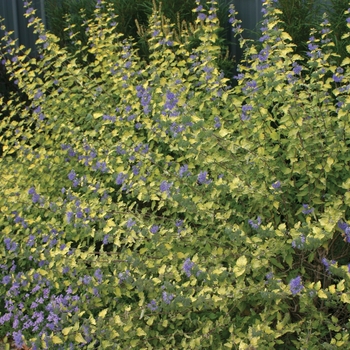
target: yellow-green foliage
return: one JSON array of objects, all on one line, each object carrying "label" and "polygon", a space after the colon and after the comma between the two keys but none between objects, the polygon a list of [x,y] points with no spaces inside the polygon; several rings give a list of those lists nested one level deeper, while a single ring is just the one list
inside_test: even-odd
[{"label": "yellow-green foliage", "polygon": [[[229,87],[217,67],[217,31],[216,2],[210,3],[208,13],[198,4],[197,34],[202,43],[191,50],[190,40],[184,31],[181,41],[172,33],[172,26],[154,10],[148,30],[150,63],[141,62],[131,43],[116,33],[107,11],[101,12],[99,6],[107,7],[107,1],[98,1],[95,19],[89,22],[89,43],[80,52],[94,58],[92,65],[80,66],[74,57],[58,47],[56,38],[43,30],[40,20],[33,17],[29,6],[27,17],[40,36],[38,46],[41,56],[34,59],[3,37],[4,63],[21,93],[2,103],[1,139],[3,154],[0,163],[1,176],[0,217],[1,236],[0,337],[41,349],[205,349],[344,349],[349,347],[349,253],[350,229],[346,222],[349,217],[349,109],[350,59],[345,59],[340,67],[334,66],[332,48],[326,33],[314,33],[309,43],[308,60],[295,55],[290,37],[280,29],[273,1],[267,1],[261,52],[251,45],[240,67],[236,87]],[[230,15],[233,28],[239,36],[240,29],[232,7]]]}]

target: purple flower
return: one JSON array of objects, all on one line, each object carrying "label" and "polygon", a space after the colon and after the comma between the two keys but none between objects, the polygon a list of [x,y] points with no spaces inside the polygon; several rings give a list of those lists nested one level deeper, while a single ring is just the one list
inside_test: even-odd
[{"label": "purple flower", "polygon": [[119,284],[121,284],[125,282],[130,275],[130,274],[129,270],[126,270],[123,274],[122,272],[118,274],[119,280]]},{"label": "purple flower", "polygon": [[163,291],[162,296],[163,300],[165,303],[166,304],[170,304],[171,300],[175,299],[174,298],[174,295],[173,294],[169,294],[165,291]]},{"label": "purple flower", "polygon": [[310,43],[309,42],[308,47],[309,51],[312,51],[318,49],[318,45]]},{"label": "purple flower", "polygon": [[191,272],[192,268],[196,265],[189,259],[191,258],[187,258],[184,263],[183,265],[183,269],[185,273],[188,276],[186,277],[190,277],[191,276]]},{"label": "purple flower", "polygon": [[70,223],[72,218],[73,218],[73,214],[74,216],[73,212],[70,211],[66,213],[67,224],[68,223]]},{"label": "purple flower", "polygon": [[220,128],[221,127],[220,118],[218,117],[214,117],[215,124],[214,125],[215,128]]},{"label": "purple flower", "polygon": [[137,165],[133,165],[135,166],[132,166],[132,171],[135,176],[139,175],[140,171],[140,169]]},{"label": "purple flower", "polygon": [[[259,38],[259,41],[262,42],[267,41],[270,37],[270,36],[266,34]],[[230,23],[233,23],[234,19],[232,18],[230,18]]]},{"label": "purple flower", "polygon": [[302,277],[298,276],[297,277],[291,280],[289,284],[291,293],[294,295],[298,294],[304,287],[302,284],[301,278]]},{"label": "purple flower", "polygon": [[43,96],[43,92],[40,90],[38,90],[34,97],[34,100],[36,100]]},{"label": "purple flower", "polygon": [[13,339],[16,347],[19,348],[23,348],[21,347],[25,344],[23,342],[21,330],[17,331],[14,331],[12,334]]},{"label": "purple flower", "polygon": [[133,227],[136,223],[136,221],[130,218],[130,220],[129,218],[126,224],[127,228],[129,229]]},{"label": "purple flower", "polygon": [[303,204],[303,208],[302,212],[304,215],[308,215],[312,213],[314,210],[314,208],[310,208],[308,204]]},{"label": "purple flower", "polygon": [[202,20],[203,21],[207,18],[206,14],[202,13],[199,13],[198,15],[198,19]]},{"label": "purple flower", "polygon": [[293,70],[294,74],[299,75],[302,70],[302,66],[299,65],[294,62],[293,65]]},{"label": "purple flower", "polygon": [[101,270],[102,269],[98,269],[94,272],[94,277],[99,281],[97,282],[101,283],[103,278],[103,274]]},{"label": "purple flower", "polygon": [[188,165],[186,164],[182,166],[181,166],[179,170],[179,175],[181,178],[185,176],[189,176],[190,174],[190,172],[188,170]]},{"label": "purple flower", "polygon": [[343,76],[338,76],[335,74],[333,74],[332,78],[334,82],[339,83],[343,80]]},{"label": "purple flower", "polygon": [[271,280],[272,279],[274,275],[273,272],[270,272],[266,274],[265,277],[267,280]]},{"label": "purple flower", "polygon": [[26,10],[26,14],[29,15],[34,11],[34,8],[31,7]]},{"label": "purple flower", "polygon": [[258,57],[259,61],[262,62],[266,61],[268,58],[269,53],[268,48],[265,48],[259,52]]},{"label": "purple flower", "polygon": [[207,177],[208,173],[205,171],[201,171],[197,178],[197,179],[200,185],[201,184],[208,184],[212,181],[210,180],[208,180]]},{"label": "purple flower", "polygon": [[330,273],[330,267],[331,265],[336,263],[336,261],[334,260],[329,261],[328,259],[324,258],[321,259],[322,263],[325,267],[326,272]]},{"label": "purple flower", "polygon": [[253,107],[250,105],[243,105],[242,108],[242,112],[245,113],[252,110]]},{"label": "purple flower", "polygon": [[176,227],[181,227],[183,224],[183,220],[178,219],[178,221],[177,219],[175,223]]},{"label": "purple flower", "polygon": [[248,90],[252,92],[256,92],[258,90],[257,83],[255,80],[250,80],[252,81],[248,81],[243,89],[243,91],[247,91]]},{"label": "purple flower", "polygon": [[297,240],[293,240],[292,242],[292,246],[293,248],[302,249],[304,246],[304,242],[305,244],[306,239],[304,235],[301,235]]},{"label": "purple flower", "polygon": [[127,176],[122,172],[120,173],[119,173],[116,179],[116,184],[118,185],[122,185],[125,180]]},{"label": "purple flower", "polygon": [[9,275],[5,275],[7,276],[4,276],[2,280],[2,284],[6,285],[11,282],[11,276]]},{"label": "purple flower", "polygon": [[274,188],[275,189],[279,189],[281,186],[281,184],[279,180],[277,181],[272,184],[273,189]]},{"label": "purple flower", "polygon": [[158,308],[157,304],[155,300],[152,300],[151,302],[147,304],[147,307],[152,311],[156,311]]},{"label": "purple flower", "polygon": [[344,231],[345,237],[346,242],[350,243],[350,228],[346,222],[339,221],[338,223],[338,227],[342,230]]},{"label": "purple flower", "polygon": [[109,235],[107,234],[106,234],[103,239],[103,245],[109,244],[108,243]]},{"label": "purple flower", "polygon": [[28,194],[32,195],[36,193],[35,189],[36,188],[32,187],[28,190]]},{"label": "purple flower", "polygon": [[13,241],[9,238],[4,238],[4,242],[7,250],[11,251],[15,251],[16,250],[18,245],[17,244],[16,242],[11,242]]},{"label": "purple flower", "polygon": [[253,220],[252,219],[248,220],[249,225],[254,229],[258,229],[261,224],[261,218],[262,217],[258,216],[256,222]]},{"label": "purple flower", "polygon": [[69,174],[68,173],[68,178],[70,181],[74,181],[76,177],[76,174],[74,170],[71,170]]},{"label": "purple flower", "polygon": [[162,181],[161,185],[160,186],[160,190],[161,192],[165,192],[169,193],[169,191],[172,185],[173,184],[166,181]]},{"label": "purple flower", "polygon": [[151,229],[150,227],[150,232],[153,234],[157,233],[159,229],[159,225],[152,225]]},{"label": "purple flower", "polygon": [[34,203],[38,203],[40,200],[40,195],[36,193],[32,195],[32,202]]}]

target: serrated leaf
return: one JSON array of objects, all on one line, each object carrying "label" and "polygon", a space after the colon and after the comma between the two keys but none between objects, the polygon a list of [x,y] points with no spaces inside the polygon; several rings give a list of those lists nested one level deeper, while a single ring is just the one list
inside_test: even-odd
[{"label": "serrated leaf", "polygon": [[99,112],[95,112],[94,114],[93,112],[93,117],[96,119],[101,117],[102,115],[103,117],[103,113]]},{"label": "serrated leaf", "polygon": [[166,269],[166,265],[164,263],[159,269],[158,271],[159,275],[163,275],[164,274]]},{"label": "serrated leaf", "polygon": [[62,339],[60,339],[57,335],[56,337],[55,335],[51,337],[52,342],[55,344],[61,344],[63,343]]},{"label": "serrated leaf", "polygon": [[76,333],[75,337],[75,341],[79,343],[86,343],[86,341],[83,337],[81,333]]},{"label": "serrated leaf", "polygon": [[147,335],[145,331],[141,328],[139,328],[141,327],[137,328],[137,335],[140,336],[146,336]]},{"label": "serrated leaf", "polygon": [[337,285],[337,291],[342,292],[345,288],[344,283],[345,283],[344,279],[340,281]]},{"label": "serrated leaf", "polygon": [[98,317],[100,318],[104,318],[106,315],[108,311],[108,308],[105,309],[99,312]]},{"label": "serrated leaf", "polygon": [[127,332],[133,327],[132,323],[130,323],[128,324],[123,327],[123,331],[126,332]]},{"label": "serrated leaf", "polygon": [[155,319],[154,315],[153,317],[152,315],[147,321],[147,323],[146,321],[147,325],[151,326],[153,323]]},{"label": "serrated leaf", "polygon": [[348,294],[344,293],[341,295],[341,301],[345,303],[350,303],[350,298]]},{"label": "serrated leaf", "polygon": [[279,262],[278,262],[276,258],[271,257],[270,260],[272,263],[273,264],[281,269],[282,269],[284,268],[282,264]]},{"label": "serrated leaf", "polygon": [[219,134],[219,136],[223,138],[230,133],[229,132],[229,131],[225,129],[221,128],[223,129],[220,129]]},{"label": "serrated leaf", "polygon": [[238,277],[244,274],[246,268],[247,262],[248,262],[246,257],[245,256],[241,256],[237,261],[235,267],[234,266],[233,270],[235,274],[237,278]]},{"label": "serrated leaf", "polygon": [[331,294],[335,294],[336,290],[335,289],[335,285],[331,285],[328,287],[328,291],[329,290]]},{"label": "serrated leaf", "polygon": [[327,299],[327,294],[321,289],[320,289],[317,294],[319,298],[323,299]]},{"label": "serrated leaf", "polygon": [[62,330],[62,334],[66,336],[67,335],[69,334],[72,329],[72,327],[67,327]]}]

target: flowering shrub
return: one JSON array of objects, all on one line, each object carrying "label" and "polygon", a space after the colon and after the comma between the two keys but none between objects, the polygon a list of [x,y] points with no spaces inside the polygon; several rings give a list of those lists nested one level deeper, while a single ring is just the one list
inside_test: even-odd
[{"label": "flowering shrub", "polygon": [[[154,10],[148,29],[150,61],[147,65],[140,61],[132,43],[118,35],[110,22],[107,2],[98,0],[94,19],[90,21],[88,46],[81,47],[81,53],[95,57],[91,65],[79,66],[75,56],[58,47],[56,37],[43,31],[43,26],[26,2],[28,21],[39,34],[40,60],[31,59],[5,35],[2,42],[6,53],[2,62],[22,93],[27,94],[26,102],[14,95],[3,108],[4,118],[0,124],[3,153],[0,163],[1,174],[0,219],[1,232],[0,337],[36,349],[128,349],[221,348],[244,349],[331,349],[349,347],[349,215],[349,94],[350,74],[348,57],[338,66],[334,65],[332,44],[326,31],[310,35],[308,60],[295,55],[290,37],[280,27],[273,1],[265,1],[265,16],[259,50],[250,45],[236,77],[238,85],[231,88],[218,69],[216,58],[218,54],[216,3],[212,0],[207,11],[197,2],[199,47],[188,47],[185,33],[180,42],[172,32],[172,26]],[[240,26],[231,7],[230,16],[233,30],[240,36]]]}]

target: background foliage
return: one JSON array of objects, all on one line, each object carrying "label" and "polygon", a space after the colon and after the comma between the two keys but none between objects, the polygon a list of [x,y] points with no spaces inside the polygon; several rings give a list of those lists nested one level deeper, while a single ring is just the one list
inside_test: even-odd
[{"label": "background foliage", "polygon": [[[4,117],[0,125],[3,155],[0,161],[1,181],[0,209],[1,213],[0,337],[21,347],[24,343],[34,348],[89,349],[215,348],[250,349],[335,349],[349,346],[349,212],[349,58],[338,62],[329,21],[324,20],[308,39],[306,57],[297,54],[291,36],[281,29],[280,12],[273,1],[265,1],[263,29],[258,45],[247,45],[244,61],[240,63],[236,87],[231,87],[218,66],[219,54],[217,4],[213,1],[204,6],[197,2],[193,12],[197,15],[193,28],[184,27],[180,38],[171,22],[154,9],[147,27],[149,54],[148,63],[141,59],[133,42],[119,33],[116,26],[113,6],[100,0],[95,4],[94,15],[87,20],[86,43],[76,40],[77,52],[59,46],[59,38],[45,31],[28,2],[26,16],[39,35],[38,46],[40,57],[35,60],[5,36],[2,40],[3,52],[2,61],[16,86],[27,96],[25,101],[14,91],[8,101],[1,100]],[[230,8],[232,29],[246,47],[235,11]],[[70,40],[78,39],[80,32],[71,30]],[[345,10],[345,22],[349,23],[350,13]],[[200,41],[193,46],[193,33]]]},{"label": "background foliage", "polygon": [[284,29],[291,35],[293,41],[297,46],[297,53],[304,55],[307,51],[307,42],[309,38],[309,34],[312,28],[316,28],[320,29],[319,25],[322,21],[322,16],[327,12],[327,17],[330,23],[330,28],[332,31],[332,39],[335,45],[334,51],[340,55],[339,64],[348,54],[346,47],[349,43],[348,39],[341,39],[343,35],[347,32],[346,21],[346,16],[344,13],[348,8],[348,0],[279,0],[277,6],[283,12],[278,16],[283,22]]}]

